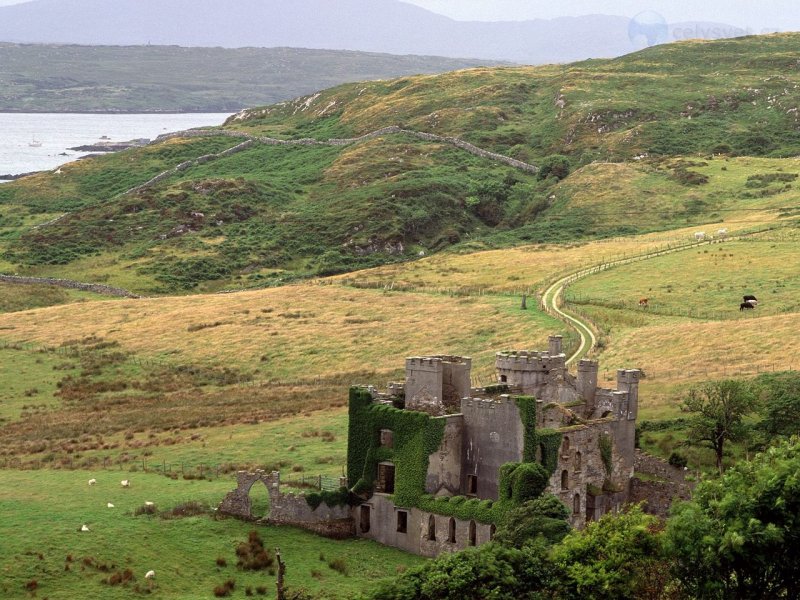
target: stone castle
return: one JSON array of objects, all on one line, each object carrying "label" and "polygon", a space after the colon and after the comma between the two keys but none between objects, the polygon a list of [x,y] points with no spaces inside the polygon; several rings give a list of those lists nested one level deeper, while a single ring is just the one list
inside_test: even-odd
[{"label": "stone castle", "polygon": [[343,480],[350,491],[350,505],[309,507],[301,497],[288,501],[279,491],[279,474],[240,474],[240,486],[224,500],[221,511],[249,517],[248,491],[258,479],[269,487],[271,501],[280,509],[280,518],[270,517],[271,521],[303,526],[325,534],[326,526],[334,536],[356,535],[427,557],[489,542],[504,511],[527,499],[519,495],[526,481],[541,481],[535,493],[552,493],[569,508],[571,525],[578,528],[629,501],[634,468],[640,370],[618,370],[615,389],[598,388],[598,365],[596,361],[580,360],[576,376],[568,371],[561,336],[551,336],[547,352],[499,352],[496,356],[497,384],[481,388],[471,387],[471,358],[455,356],[407,357],[405,382],[391,383],[384,394],[371,387],[351,388],[347,478]]}]

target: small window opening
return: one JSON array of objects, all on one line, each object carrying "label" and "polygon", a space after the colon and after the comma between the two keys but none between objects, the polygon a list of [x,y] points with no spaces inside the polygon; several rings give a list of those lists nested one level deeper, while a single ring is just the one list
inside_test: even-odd
[{"label": "small window opening", "polygon": [[397,511],[397,533],[407,533],[408,527],[408,512],[404,511]]}]

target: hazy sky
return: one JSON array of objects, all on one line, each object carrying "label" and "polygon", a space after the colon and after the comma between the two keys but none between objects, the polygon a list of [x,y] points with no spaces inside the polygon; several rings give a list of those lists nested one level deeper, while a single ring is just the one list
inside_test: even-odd
[{"label": "hazy sky", "polygon": [[[693,21],[710,21],[727,23],[748,29],[750,33],[759,33],[766,28],[778,28],[783,30],[800,29],[800,12],[797,8],[797,0],[704,0],[700,3],[696,0],[564,0],[557,2],[550,0],[403,0],[460,20],[519,20],[590,14],[606,14],[632,17],[643,11],[657,11],[669,22]],[[0,6],[20,3],[26,0],[0,0]]]},{"label": "hazy sky", "polygon": [[796,0],[705,0],[701,2],[690,0],[570,0],[559,2],[548,0],[404,0],[460,20],[518,20],[592,14],[606,14],[632,17],[643,11],[657,11],[669,22],[691,21],[710,21],[727,23],[751,29],[754,34],[767,27],[787,29],[800,28],[800,16]]}]

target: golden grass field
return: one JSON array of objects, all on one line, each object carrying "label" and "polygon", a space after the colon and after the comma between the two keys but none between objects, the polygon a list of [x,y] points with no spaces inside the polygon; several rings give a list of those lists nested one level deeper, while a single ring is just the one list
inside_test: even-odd
[{"label": "golden grass field", "polygon": [[93,335],[110,342],[118,342],[121,349],[150,357],[161,357],[178,364],[186,362],[234,366],[258,373],[261,379],[303,378],[362,371],[392,371],[403,367],[404,356],[437,353],[454,353],[473,356],[478,367],[493,365],[494,352],[505,348],[535,348],[546,344],[547,335],[563,331],[561,323],[535,311],[520,311],[518,297],[456,297],[345,288],[338,286],[300,285],[244,293],[97,302],[0,315],[0,326],[4,339],[54,346]]}]

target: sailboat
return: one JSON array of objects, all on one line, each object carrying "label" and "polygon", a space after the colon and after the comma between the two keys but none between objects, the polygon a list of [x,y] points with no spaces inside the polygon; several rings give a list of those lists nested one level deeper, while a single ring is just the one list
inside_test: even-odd
[{"label": "sailboat", "polygon": [[32,141],[27,144],[31,147],[40,147],[42,146],[42,142],[38,140],[37,141],[33,136]]}]

